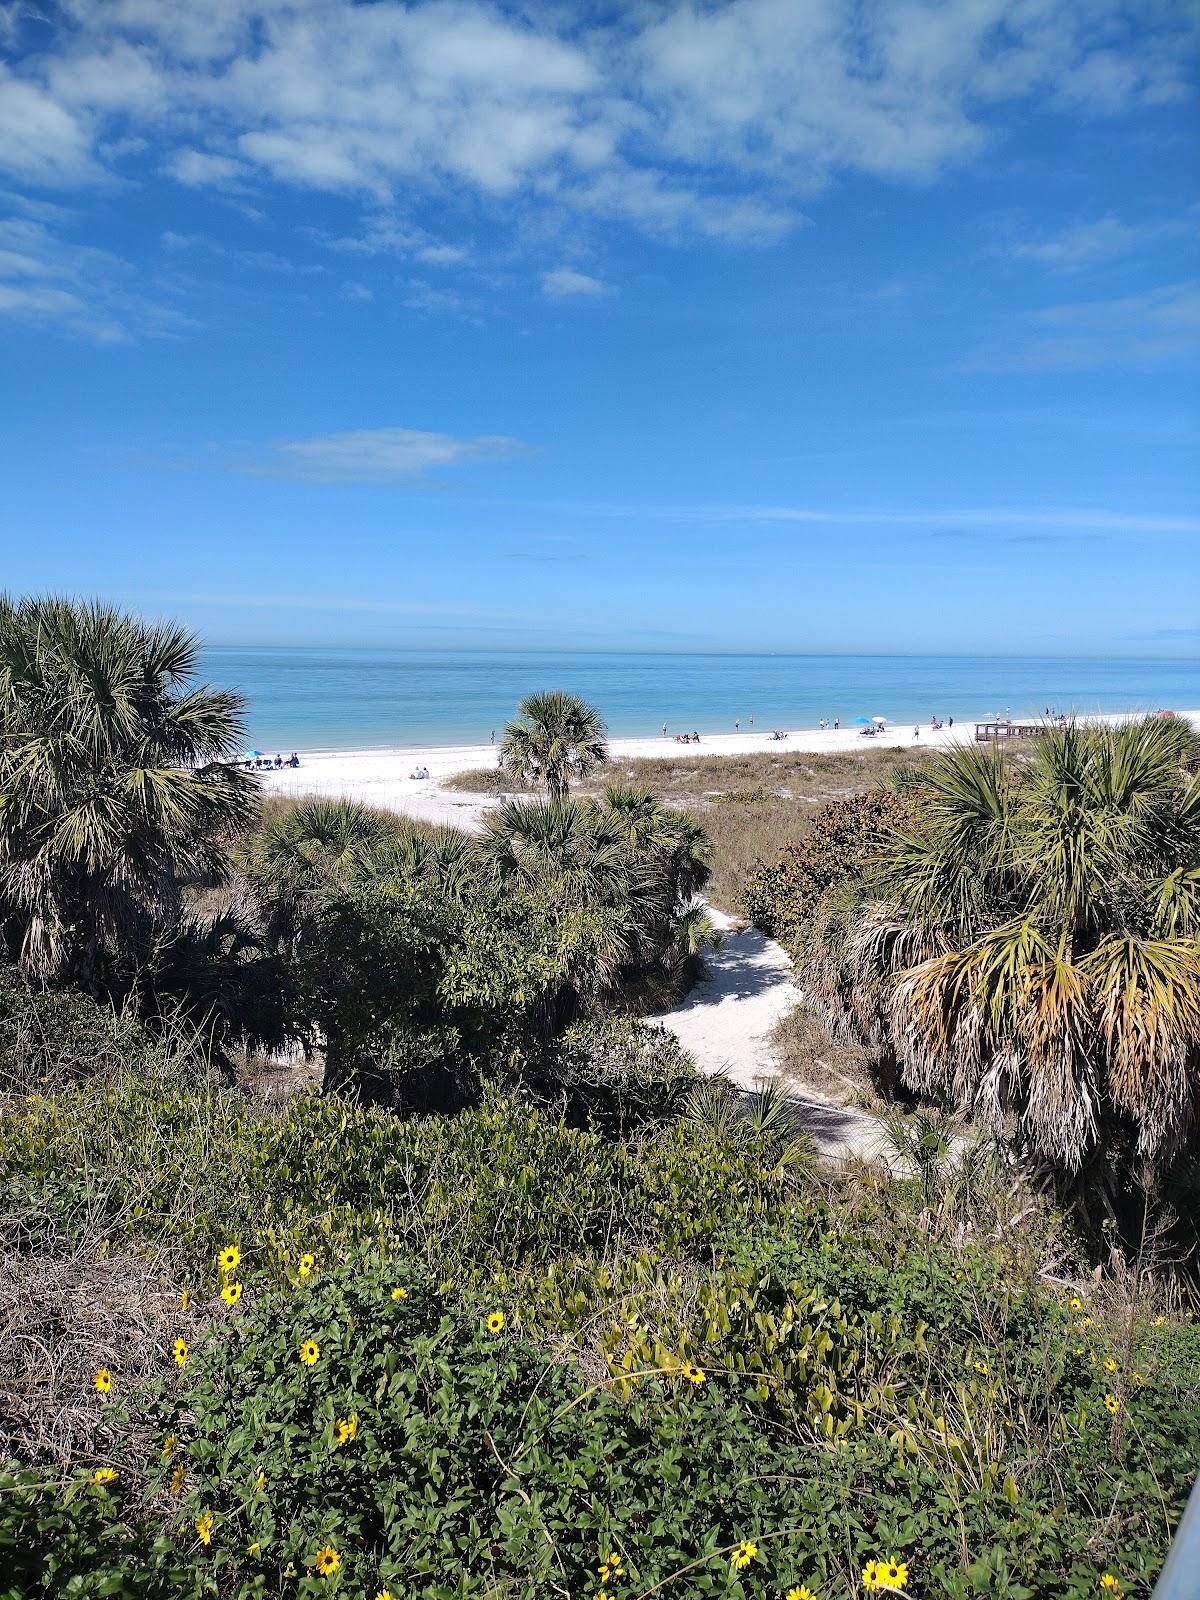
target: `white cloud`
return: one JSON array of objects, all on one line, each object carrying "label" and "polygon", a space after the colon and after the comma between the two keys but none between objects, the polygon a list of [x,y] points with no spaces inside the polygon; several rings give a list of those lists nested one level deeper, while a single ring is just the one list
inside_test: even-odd
[{"label": "white cloud", "polygon": [[[761,244],[797,223],[797,199],[844,172],[923,182],[968,159],[993,138],[996,111],[1007,102],[1036,97],[1074,115],[1105,115],[1182,96],[1189,53],[1188,24],[1164,6],[1131,27],[1122,0],[896,0],[865,6],[854,0],[728,0],[719,6],[661,0],[581,22],[572,7],[503,8],[494,0],[204,0],[62,0],[51,24],[40,15],[19,75],[0,69],[0,160],[25,180],[46,185],[94,180],[104,152],[151,140],[160,162],[187,184],[273,180],[403,206],[432,189],[490,203],[624,220],[646,230]],[[416,249],[455,249],[422,239]]]},{"label": "white cloud", "polygon": [[433,432],[392,427],[349,431],[276,444],[268,461],[246,467],[250,473],[310,481],[376,483],[409,483],[423,479],[430,471],[475,463],[511,459],[528,453],[528,447],[518,440],[503,436],[462,437]]},{"label": "white cloud", "polygon": [[1017,242],[1011,246],[1010,253],[1017,258],[1033,261],[1060,272],[1074,272],[1172,237],[1195,232],[1195,228],[1179,222],[1150,223],[1130,225],[1111,215],[1091,221],[1074,223],[1056,232]]},{"label": "white cloud", "polygon": [[342,291],[344,298],[353,302],[364,303],[373,301],[375,297],[373,291],[368,287],[356,281],[344,282]]},{"label": "white cloud", "polygon": [[971,364],[982,369],[1002,371],[1053,371],[1109,367],[1149,369],[1172,363],[1200,349],[1200,281],[1185,281],[1122,297],[1076,301],[1037,309],[1010,328],[1003,342],[980,353]]},{"label": "white cloud", "polygon": [[543,293],[551,297],[565,297],[576,296],[595,297],[608,295],[614,292],[611,286],[594,277],[565,266],[543,272],[541,280]]},{"label": "white cloud", "polygon": [[226,156],[210,152],[186,148],[172,154],[166,164],[166,170],[180,182],[188,186],[224,185],[244,177],[248,170],[244,163]]}]

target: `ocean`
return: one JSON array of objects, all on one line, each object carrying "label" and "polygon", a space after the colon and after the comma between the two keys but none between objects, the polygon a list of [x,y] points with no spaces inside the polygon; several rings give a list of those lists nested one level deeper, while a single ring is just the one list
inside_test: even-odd
[{"label": "ocean", "polygon": [[493,729],[498,737],[521,697],[539,689],[564,688],[580,694],[600,708],[612,736],[644,736],[659,733],[664,722],[673,731],[726,732],[753,719],[755,729],[816,727],[821,719],[884,716],[897,723],[928,722],[930,717],[1035,716],[1046,710],[1084,713],[1200,708],[1200,662],[1182,659],[556,653],[438,652],[372,648],[242,647],[208,647],[202,673],[215,686],[240,690],[247,698],[247,742],[269,752],[370,750],[400,745],[445,745],[487,742]]}]

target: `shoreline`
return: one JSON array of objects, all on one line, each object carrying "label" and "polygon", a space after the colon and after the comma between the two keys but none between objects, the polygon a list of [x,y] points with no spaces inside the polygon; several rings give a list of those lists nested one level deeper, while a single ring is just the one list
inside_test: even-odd
[{"label": "shoreline", "polygon": [[[422,820],[470,828],[478,827],[483,814],[500,803],[495,795],[453,790],[446,781],[463,770],[498,767],[499,744],[474,744],[397,746],[387,749],[301,753],[300,768],[262,769],[262,793],[345,798]],[[974,741],[974,723],[982,718],[955,720],[955,726],[934,731],[926,722],[915,739],[911,722],[863,738],[860,727],[790,729],[785,740],[774,740],[769,729],[702,736],[700,744],[676,745],[673,734],[609,739],[609,760],[658,759],[685,761],[712,756],[730,757],[756,754],[847,754],[878,749],[938,749]],[[1079,721],[1116,724],[1144,716],[1144,712],[1105,713]],[[1200,730],[1200,709],[1176,711],[1175,715]],[[428,779],[412,776],[417,767],[429,771]]]}]

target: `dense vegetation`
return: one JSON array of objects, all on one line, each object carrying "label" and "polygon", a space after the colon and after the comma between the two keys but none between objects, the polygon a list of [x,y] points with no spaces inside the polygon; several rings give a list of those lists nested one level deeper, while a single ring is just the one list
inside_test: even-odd
[{"label": "dense vegetation", "polygon": [[[1200,1457],[1200,1339],[1155,1237],[1104,1251],[1034,1183],[1021,1140],[976,1137],[948,1159],[944,1131],[924,1119],[897,1133],[905,1172],[822,1176],[781,1095],[748,1100],[696,1072],[673,1038],[635,1015],[678,990],[712,935],[699,901],[712,856],[700,826],[628,776],[571,796],[604,754],[598,718],[569,695],[532,696],[505,737],[505,758],[548,797],[509,801],[477,837],[422,827],[342,801],[257,806],[228,757],[239,739],[237,700],[189,684],[191,641],[96,608],[25,602],[0,616],[0,909],[9,961],[0,963],[0,1596],[367,1596],[367,1600],[689,1595],[832,1600],[888,1591],[934,1599],[1148,1596]],[[1058,919],[1081,968],[1113,937],[1174,949],[1179,974],[1195,948],[1192,749],[1149,732],[1104,746],[1079,740],[1072,827],[1106,760],[1129,780],[1085,834],[1096,854],[1065,848],[1080,895],[1034,869],[1055,792],[1037,769],[964,761],[834,802],[751,885],[751,904],[819,972],[836,1026],[860,1026],[846,975],[851,933],[885,901],[921,960],[967,959],[1019,905],[1042,940]],[[270,1100],[255,1067],[263,1049],[321,1062],[323,1089]],[[1100,1141],[1142,1136],[1117,1089],[1121,1059],[1097,1054]],[[996,829],[952,824],[964,775],[992,774]],[[865,971],[872,1017],[896,1018],[879,997],[909,974]],[[998,1037],[1026,1017],[1012,997],[990,1011]],[[747,786],[711,808],[736,815],[758,805]],[[953,923],[930,886],[955,884]],[[915,1061],[882,1033],[872,1047]]]}]

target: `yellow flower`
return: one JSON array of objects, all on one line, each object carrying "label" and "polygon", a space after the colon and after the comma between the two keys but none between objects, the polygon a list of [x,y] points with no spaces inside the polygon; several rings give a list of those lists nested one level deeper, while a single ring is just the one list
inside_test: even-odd
[{"label": "yellow flower", "polygon": [[238,1282],[227,1282],[220,1291],[220,1298],[230,1307],[236,1304],[242,1293],[242,1284]]},{"label": "yellow flower", "polygon": [[1073,1311],[1079,1312],[1083,1309],[1081,1300],[1077,1297],[1072,1297],[1069,1302],[1069,1308]]},{"label": "yellow flower", "polygon": [[265,1489],[265,1471],[260,1467],[256,1473],[255,1484],[256,1491],[260,1493]]},{"label": "yellow flower", "polygon": [[335,1425],[337,1437],[337,1442],[339,1446],[343,1445],[354,1440],[357,1434],[359,1419],[356,1411],[347,1419],[338,1418]]},{"label": "yellow flower", "polygon": [[91,1479],[92,1483],[100,1485],[106,1485],[117,1481],[119,1475],[118,1471],[110,1467],[103,1467],[95,1470]]},{"label": "yellow flower", "polygon": [[171,1434],[165,1437],[162,1449],[162,1460],[170,1460],[173,1456],[178,1442],[177,1435]]},{"label": "yellow flower", "polygon": [[602,1589],[593,1598],[593,1600],[614,1600],[614,1597]]},{"label": "yellow flower", "polygon": [[706,1380],[706,1375],[702,1369],[690,1364],[684,1364],[680,1371],[686,1380],[696,1386],[702,1385]]},{"label": "yellow flower", "polygon": [[504,1313],[498,1309],[489,1314],[486,1320],[486,1326],[488,1331],[493,1334],[498,1333],[503,1330],[506,1320]]},{"label": "yellow flower", "polygon": [[816,1594],[805,1585],[801,1584],[788,1590],[784,1600],[817,1600]]},{"label": "yellow flower", "polygon": [[404,1301],[407,1297],[407,1290],[400,1286],[395,1286],[391,1291],[391,1297],[393,1301]]},{"label": "yellow flower", "polygon": [[974,1370],[981,1375],[987,1375],[988,1369],[986,1360],[979,1359],[974,1362]]},{"label": "yellow flower", "polygon": [[862,1573],[863,1586],[869,1592],[876,1592],[889,1589],[896,1590],[902,1589],[907,1585],[908,1571],[907,1565],[893,1558],[888,1559],[875,1559],[868,1562]]},{"label": "yellow flower", "polygon": [[1134,1370],[1131,1374],[1131,1382],[1134,1387],[1139,1388],[1144,1387],[1145,1383],[1145,1379],[1143,1375],[1140,1371]]},{"label": "yellow flower", "polygon": [[170,1481],[170,1492],[177,1497],[182,1491],[185,1480],[185,1469],[181,1464],[173,1470]]},{"label": "yellow flower", "polygon": [[310,1367],[314,1366],[319,1359],[320,1351],[318,1344],[311,1338],[302,1342],[299,1348],[299,1358],[302,1363]]},{"label": "yellow flower", "polygon": [[757,1545],[748,1540],[742,1540],[734,1549],[730,1558],[732,1566],[737,1569],[746,1569],[757,1554]]},{"label": "yellow flower", "polygon": [[1115,1576],[1110,1573],[1106,1573],[1099,1579],[1099,1584],[1102,1589],[1111,1591],[1119,1589],[1119,1581]]},{"label": "yellow flower", "polygon": [[217,1264],[222,1273],[228,1274],[236,1270],[242,1258],[240,1248],[235,1244],[229,1244],[218,1253]]},{"label": "yellow flower", "polygon": [[181,1337],[175,1339],[172,1345],[172,1356],[177,1366],[181,1368],[186,1364],[189,1354],[189,1348],[185,1340]]},{"label": "yellow flower", "polygon": [[182,1312],[187,1312],[190,1305],[190,1291],[186,1288],[181,1291],[180,1300],[180,1308]]},{"label": "yellow flower", "polygon": [[207,1546],[211,1543],[214,1524],[214,1517],[212,1511],[206,1511],[195,1519],[195,1530],[202,1544]]},{"label": "yellow flower", "polygon": [[340,1555],[333,1546],[328,1544],[316,1552],[313,1563],[318,1574],[323,1577],[332,1576],[337,1570],[341,1563]]},{"label": "yellow flower", "polygon": [[1119,1403],[1115,1396],[1110,1393],[1105,1395],[1104,1399],[1104,1403],[1109,1412],[1115,1414],[1119,1409]]},{"label": "yellow flower", "polygon": [[108,1368],[99,1368],[94,1375],[93,1382],[96,1391],[102,1394],[107,1394],[112,1388],[112,1377]]},{"label": "yellow flower", "polygon": [[621,1556],[616,1553],[610,1553],[603,1561],[597,1570],[602,1583],[606,1583],[611,1578],[620,1576],[623,1571]]},{"label": "yellow flower", "polygon": [[1166,1319],[1164,1315],[1158,1314],[1152,1321],[1152,1326],[1157,1327],[1165,1326]]},{"label": "yellow flower", "polygon": [[391,1592],[385,1588],[378,1591],[373,1600],[393,1600]]},{"label": "yellow flower", "polygon": [[298,1274],[301,1279],[305,1279],[314,1271],[316,1263],[315,1258],[311,1253],[306,1253],[300,1257],[298,1265]]},{"label": "yellow flower", "polygon": [[247,1554],[251,1555],[255,1555],[259,1553],[261,1546],[259,1541],[252,1541],[247,1547]]},{"label": "yellow flower", "polygon": [[1081,1318],[1078,1326],[1082,1329],[1087,1328],[1093,1325],[1093,1319],[1086,1316]]},{"label": "yellow flower", "polygon": [[1110,1357],[1105,1359],[1103,1366],[1105,1371],[1111,1373],[1117,1371],[1117,1365],[1116,1360]]}]

